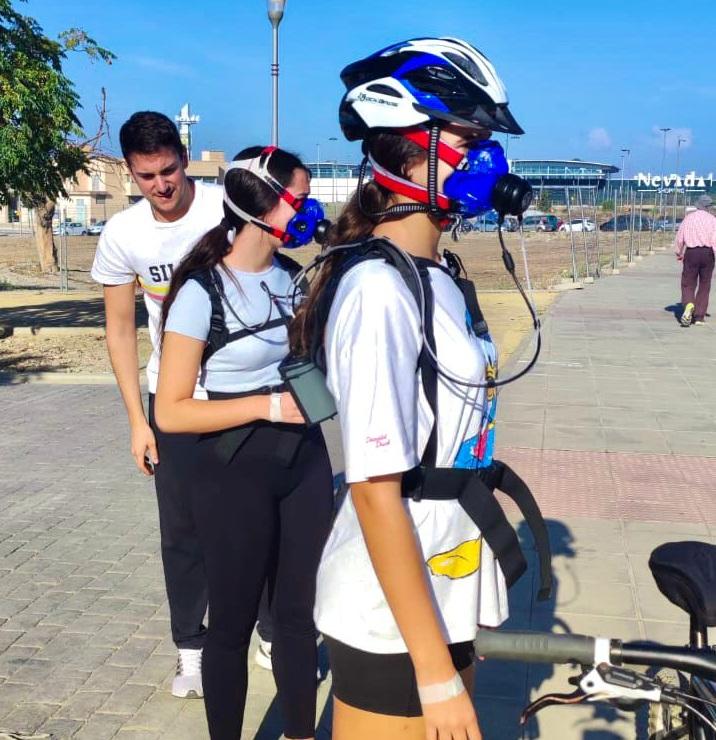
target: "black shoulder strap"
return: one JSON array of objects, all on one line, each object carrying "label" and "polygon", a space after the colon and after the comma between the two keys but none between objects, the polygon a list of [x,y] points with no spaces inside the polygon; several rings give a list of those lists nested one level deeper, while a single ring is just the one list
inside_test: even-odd
[{"label": "black shoulder strap", "polygon": [[223,348],[229,342],[229,334],[226,324],[225,315],[218,281],[221,279],[215,268],[205,269],[190,273],[189,278],[195,280],[208,294],[211,305],[211,313],[209,333],[206,346],[202,355],[201,363],[202,369],[213,354]]},{"label": "black shoulder strap", "polygon": [[463,263],[459,255],[444,248],[443,255],[447,264],[448,270],[457,286],[463,295],[471,320],[471,327],[475,335],[482,338],[489,334],[488,326],[480,307],[478,300],[474,283],[467,279],[467,274]]},{"label": "black shoulder strap", "polygon": [[202,369],[212,356],[227,345],[248,336],[279,327],[287,324],[286,318],[282,317],[270,320],[259,328],[244,328],[230,333],[226,324],[226,319],[223,302],[226,298],[220,276],[215,268],[198,271],[191,274],[190,278],[198,282],[208,294],[211,304],[211,313],[209,333],[206,346],[202,355],[201,363]]},{"label": "black shoulder strap", "polygon": [[436,468],[437,458],[438,428],[438,387],[437,368],[425,345],[426,343],[435,355],[436,349],[434,330],[434,296],[428,267],[423,264],[417,263],[420,276],[425,304],[424,324],[425,340],[418,359],[418,365],[424,392],[433,415],[433,422],[429,437],[421,461],[421,465],[428,468]]}]

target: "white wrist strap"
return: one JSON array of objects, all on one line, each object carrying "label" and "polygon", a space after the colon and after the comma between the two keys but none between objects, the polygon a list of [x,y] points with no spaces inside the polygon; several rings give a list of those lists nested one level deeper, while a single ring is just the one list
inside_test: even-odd
[{"label": "white wrist strap", "polygon": [[441,683],[433,684],[425,686],[418,686],[418,692],[421,705],[437,703],[451,699],[460,695],[464,690],[464,685],[459,674],[455,673],[453,677],[448,681]]},{"label": "white wrist strap", "polygon": [[269,417],[271,422],[276,423],[282,422],[281,397],[281,393],[272,393],[270,397]]}]

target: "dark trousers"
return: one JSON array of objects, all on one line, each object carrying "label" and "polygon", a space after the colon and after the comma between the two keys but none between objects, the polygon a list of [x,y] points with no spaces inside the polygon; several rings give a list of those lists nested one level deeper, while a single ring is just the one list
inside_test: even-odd
[{"label": "dark trousers", "polygon": [[682,302],[684,306],[688,303],[694,303],[694,320],[703,320],[707,312],[713,271],[715,261],[713,248],[704,246],[687,248],[684,255],[682,276],[681,280]]},{"label": "dark trousers", "polygon": [[199,442],[199,464],[194,473],[193,508],[202,543],[209,586],[209,628],[202,662],[203,684],[209,730],[212,740],[236,740],[240,737],[248,684],[247,661],[249,644],[266,582],[273,623],[272,662],[287,738],[313,737],[315,726],[317,653],[313,617],[316,574],[321,552],[332,521],[333,505],[331,468],[321,429],[260,423],[236,451],[231,449],[231,432],[207,436]]},{"label": "dark trousers", "polygon": [[191,463],[196,459],[198,434],[165,434],[157,427],[154,412],[154,395],[150,393],[148,406],[150,424],[154,432],[158,447],[159,463],[155,468],[155,485],[158,503],[162,560],[169,607],[172,638],[178,648],[195,649],[204,647],[206,629],[203,623],[207,611],[208,587],[199,537],[192,511],[191,494]]}]

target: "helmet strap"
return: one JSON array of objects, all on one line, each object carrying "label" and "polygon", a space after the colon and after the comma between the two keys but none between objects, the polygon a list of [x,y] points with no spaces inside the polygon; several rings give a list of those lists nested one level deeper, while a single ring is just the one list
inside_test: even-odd
[{"label": "helmet strap", "polygon": [[441,208],[438,203],[438,190],[437,186],[438,168],[438,145],[440,138],[440,127],[434,124],[430,129],[429,136],[428,159],[428,193],[430,214],[436,217],[444,217],[446,213],[445,209]]}]

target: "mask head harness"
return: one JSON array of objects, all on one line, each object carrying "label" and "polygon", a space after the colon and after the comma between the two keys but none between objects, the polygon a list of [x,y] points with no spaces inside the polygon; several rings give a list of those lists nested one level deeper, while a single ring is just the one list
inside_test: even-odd
[{"label": "mask head harness", "polygon": [[257,157],[233,161],[226,170],[226,175],[230,170],[240,169],[250,172],[261,180],[294,209],[296,213],[291,219],[284,230],[271,225],[248,213],[232,201],[224,185],[223,201],[233,213],[245,222],[251,223],[280,240],[285,248],[294,248],[306,245],[314,238],[318,241],[322,241],[330,223],[325,219],[323,209],[318,201],[312,198],[297,198],[270,173],[268,167],[271,157],[278,147],[270,146],[263,149]]},{"label": "mask head harness", "polygon": [[[419,127],[395,132],[428,151],[428,182],[425,188],[385,169],[367,152],[364,158],[359,175],[358,195],[360,208],[369,216],[375,218],[404,215],[418,212],[427,213],[436,218],[445,226],[462,218],[470,218],[493,209],[503,218],[508,214],[519,216],[528,208],[532,198],[532,189],[524,179],[509,173],[509,167],[500,143],[492,140],[476,141],[465,154],[440,139],[441,128],[433,123],[429,128]],[[372,168],[375,181],[387,189],[418,202],[398,204],[378,213],[367,213],[360,199],[368,163]],[[447,163],[454,171],[445,181],[443,193],[437,191],[438,161]]]}]

